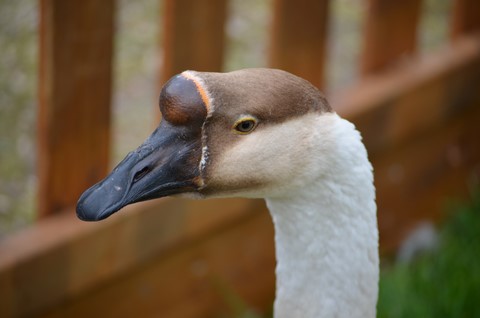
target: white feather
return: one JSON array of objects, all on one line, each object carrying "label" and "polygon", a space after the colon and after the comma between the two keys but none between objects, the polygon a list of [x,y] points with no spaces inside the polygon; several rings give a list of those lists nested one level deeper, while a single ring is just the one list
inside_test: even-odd
[{"label": "white feather", "polygon": [[275,317],[364,317],[375,317],[379,274],[378,241],[375,196],[372,168],[360,135],[352,124],[333,113],[319,114],[312,113],[280,124],[258,129],[226,151],[216,164],[213,178],[218,182],[244,179],[253,176],[264,182],[262,187],[223,194],[229,196],[265,197],[274,222],[277,263],[277,295],[275,303]]}]

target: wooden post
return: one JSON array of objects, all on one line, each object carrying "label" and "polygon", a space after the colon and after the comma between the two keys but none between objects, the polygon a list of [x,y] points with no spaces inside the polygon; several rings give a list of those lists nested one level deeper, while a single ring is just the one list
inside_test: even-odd
[{"label": "wooden post", "polygon": [[38,210],[39,216],[43,217],[74,205],[82,192],[105,175],[109,157],[111,85],[114,14],[114,0],[69,0],[40,0],[40,39],[39,101],[38,124],[38,165],[39,187]]},{"label": "wooden post", "polygon": [[421,0],[389,1],[391,0],[369,0],[365,30],[361,63],[361,74],[364,75],[380,71],[403,56],[413,54],[416,48],[417,28],[421,6]]},{"label": "wooden post", "polygon": [[325,51],[329,0],[304,0],[300,1],[280,0],[274,0],[274,8],[273,27],[272,31],[269,58],[271,67],[282,69],[288,71],[306,79],[318,87],[323,87],[324,75]]},{"label": "wooden post", "polygon": [[456,0],[454,4],[452,20],[451,29],[451,38],[454,39],[458,38],[460,35],[474,31],[480,30],[480,2],[477,0]]},{"label": "wooden post", "polygon": [[221,71],[223,64],[224,42],[224,28],[227,11],[227,5],[226,0],[165,0],[164,13],[164,28],[163,33],[164,41],[163,45],[164,53],[164,60],[160,80],[163,85],[170,77],[183,71],[189,69],[200,71]]}]

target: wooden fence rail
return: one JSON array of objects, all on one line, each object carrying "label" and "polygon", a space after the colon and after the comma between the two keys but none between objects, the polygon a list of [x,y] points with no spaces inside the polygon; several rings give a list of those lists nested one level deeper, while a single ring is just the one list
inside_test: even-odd
[{"label": "wooden fence rail", "polygon": [[[73,208],[80,193],[107,173],[110,142],[112,62],[115,0],[41,0],[38,142],[39,159],[39,223],[0,242],[0,317],[42,316],[47,317],[74,317],[97,316],[120,317],[144,316],[181,317],[207,317],[228,311],[224,296],[235,292],[248,303],[263,311],[270,307],[274,294],[274,268],[273,231],[268,213],[262,200],[211,200],[202,202],[165,199],[129,206],[123,212],[103,222],[94,224],[77,221]],[[335,93],[329,100],[338,113],[354,122],[362,133],[375,169],[382,252],[391,252],[419,221],[440,219],[443,198],[466,195],[469,177],[480,175],[480,2],[473,0],[454,0],[450,30],[451,40],[440,50],[423,57],[416,54],[415,40],[422,5],[420,0],[396,1],[368,0],[360,66],[362,76],[357,84]],[[163,68],[159,77],[161,82],[184,69],[221,71],[224,53],[224,28],[227,18],[228,0],[164,0]],[[285,69],[306,78],[319,87],[325,86],[324,71],[330,0],[296,2],[283,0],[274,0],[269,59],[270,66]],[[408,63],[397,63],[408,55]]]}]

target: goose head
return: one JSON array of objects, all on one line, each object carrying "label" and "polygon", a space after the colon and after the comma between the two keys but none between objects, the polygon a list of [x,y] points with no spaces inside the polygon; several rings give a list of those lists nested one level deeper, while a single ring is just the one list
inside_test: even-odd
[{"label": "goose head", "polygon": [[[307,81],[283,71],[271,69],[247,69],[228,73],[210,73],[187,71],[173,77],[162,88],[159,103],[162,119],[158,127],[146,141],[134,151],[130,152],[106,178],[90,188],[81,197],[77,205],[77,216],[83,220],[94,221],[104,219],[129,204],[136,202],[173,195],[180,195],[198,198],[217,197],[270,197],[281,196],[322,171],[311,171],[313,157],[308,156],[312,138],[316,138],[313,127],[318,126],[317,117],[333,112],[323,95]],[[315,164],[315,170],[328,169],[328,165]]]}]

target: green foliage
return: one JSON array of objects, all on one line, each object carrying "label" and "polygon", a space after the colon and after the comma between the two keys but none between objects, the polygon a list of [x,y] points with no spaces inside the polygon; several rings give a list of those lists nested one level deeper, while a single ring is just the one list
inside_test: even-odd
[{"label": "green foliage", "polygon": [[0,78],[0,237],[30,222],[33,217],[34,191],[36,178],[33,174],[35,161],[34,137],[35,127],[35,111],[37,56],[37,1],[33,0],[17,1],[10,1],[0,0],[0,45],[1,49]]},{"label": "green foliage", "polygon": [[440,232],[440,248],[409,265],[398,265],[381,273],[380,290],[378,308],[378,317],[388,317],[392,318],[403,317],[479,317],[480,311],[478,304],[480,297],[480,195],[478,192],[470,205],[462,205],[455,208]]}]

